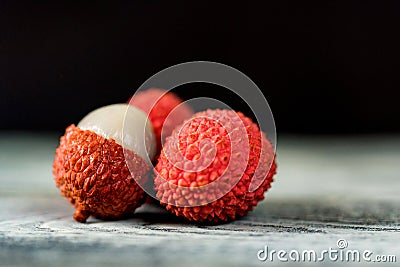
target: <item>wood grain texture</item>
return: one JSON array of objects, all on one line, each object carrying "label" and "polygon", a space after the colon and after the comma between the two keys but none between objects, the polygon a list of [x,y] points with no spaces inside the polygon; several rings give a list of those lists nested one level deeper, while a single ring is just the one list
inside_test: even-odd
[{"label": "wood grain texture", "polygon": [[[310,263],[260,262],[256,253],[266,245],[271,249],[299,250],[312,249],[319,251],[331,247],[335,248],[338,239],[346,239],[349,249],[370,250],[377,254],[397,256],[397,263],[390,264],[395,267],[400,260],[400,139],[393,136],[313,139],[288,136],[280,138],[278,145],[278,174],[271,190],[253,212],[240,220],[220,225],[195,225],[176,218],[158,207],[148,205],[140,208],[134,217],[129,220],[106,222],[90,219],[87,224],[76,223],[72,218],[73,209],[59,194],[51,175],[51,166],[58,139],[53,135],[0,134],[0,266],[207,266],[288,266],[306,266]],[[348,263],[325,261],[326,265],[347,267]]]}]

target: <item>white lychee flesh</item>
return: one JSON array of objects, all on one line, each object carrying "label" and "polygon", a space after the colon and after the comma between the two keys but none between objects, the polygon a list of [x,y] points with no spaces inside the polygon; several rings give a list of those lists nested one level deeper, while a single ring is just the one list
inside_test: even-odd
[{"label": "white lychee flesh", "polygon": [[89,130],[107,139],[114,139],[116,143],[127,149],[136,153],[150,165],[155,156],[156,150],[156,140],[152,125],[144,112],[128,104],[115,104],[103,107],[102,107],[91,112],[87,115],[76,126],[83,130]]}]

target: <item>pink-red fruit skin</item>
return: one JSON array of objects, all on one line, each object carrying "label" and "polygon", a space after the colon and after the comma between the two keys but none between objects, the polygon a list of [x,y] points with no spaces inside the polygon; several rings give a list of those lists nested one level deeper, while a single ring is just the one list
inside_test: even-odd
[{"label": "pink-red fruit skin", "polygon": [[[144,201],[145,193],[136,182],[135,179],[147,179],[148,172],[150,168],[141,157],[132,152],[124,153],[123,148],[112,139],[106,139],[90,131],[82,130],[72,125],[66,129],[65,135],[61,137],[59,146],[56,150],[55,159],[53,165],[53,172],[56,184],[60,190],[62,195],[77,209],[74,215],[74,219],[79,222],[85,222],[91,216],[101,219],[108,220],[113,220],[131,216],[137,207],[139,207]],[[136,176],[132,177],[124,158],[128,156],[133,166],[137,166],[137,170],[134,172]]]},{"label": "pink-red fruit skin", "polygon": [[[184,123],[182,127],[178,127],[166,141],[155,169],[157,174],[155,180],[155,188],[161,204],[165,206],[167,210],[174,214],[195,222],[217,223],[229,221],[245,215],[255,207],[259,201],[264,200],[264,194],[271,186],[276,169],[274,149],[271,143],[259,129],[257,125],[241,113],[228,110],[209,110],[194,114],[191,119]],[[213,192],[206,190],[200,194],[190,189],[209,184],[215,180],[227,169],[229,162],[233,160],[232,164],[240,165],[240,162],[235,162],[235,158],[231,156],[231,143],[227,131],[220,128],[223,123],[240,124],[245,126],[249,143],[249,152],[247,164],[244,172],[239,181],[229,192],[218,199],[207,204],[194,206],[190,205],[201,199],[208,199]],[[217,144],[217,153],[214,160],[206,169],[195,172],[186,171],[176,167],[172,158],[180,152],[189,160],[200,158],[199,142],[208,138]],[[261,184],[255,191],[249,192],[250,183],[255,181]],[[167,151],[174,143],[179,143],[179,151]],[[264,172],[255,172],[259,163]],[[262,140],[265,145],[262,149]],[[235,120],[238,115],[240,119]],[[181,202],[183,205],[176,204]],[[174,187],[170,184],[177,185]]]},{"label": "pink-red fruit skin", "polygon": [[171,134],[174,128],[185,120],[191,117],[193,113],[192,108],[175,94],[171,92],[166,92],[165,90],[156,88],[150,88],[150,89],[136,93],[128,102],[129,104],[138,108],[148,114],[148,119],[151,121],[157,142],[158,151],[159,153],[165,138]]}]

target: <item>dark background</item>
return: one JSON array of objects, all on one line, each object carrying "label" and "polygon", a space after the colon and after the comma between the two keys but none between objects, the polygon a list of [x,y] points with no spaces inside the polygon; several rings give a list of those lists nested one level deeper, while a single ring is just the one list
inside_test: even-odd
[{"label": "dark background", "polygon": [[[168,1],[121,2],[108,5],[84,2],[79,4],[44,4],[37,2],[0,1],[0,130],[54,130],[62,132],[67,125],[78,122],[89,111],[103,105],[126,101],[144,81],[157,72],[172,65],[188,61],[205,60],[220,62],[236,68],[248,75],[263,91],[274,113],[278,132],[284,133],[330,134],[387,133],[400,132],[400,74],[400,44],[399,40],[400,18],[400,1],[266,1],[255,3],[251,1],[239,2],[196,2],[172,4]],[[202,84],[193,84],[179,89],[180,96],[187,99],[201,95],[222,99],[238,110],[247,110],[241,104],[226,98],[224,89]]]}]

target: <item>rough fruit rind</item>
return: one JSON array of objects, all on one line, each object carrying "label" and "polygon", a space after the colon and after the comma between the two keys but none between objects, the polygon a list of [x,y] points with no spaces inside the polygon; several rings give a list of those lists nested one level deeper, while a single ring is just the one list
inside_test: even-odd
[{"label": "rough fruit rind", "polygon": [[78,222],[85,222],[90,215],[100,219],[112,220],[131,216],[137,207],[139,207],[144,201],[144,192],[136,182],[135,179],[147,179],[148,174],[150,167],[146,164],[144,160],[133,152],[128,155],[130,161],[135,163],[137,170],[133,178],[125,162],[125,157],[122,146],[116,144],[114,140],[110,139],[106,139],[90,131],[82,130],[72,125],[66,129],[65,135],[61,137],[59,146],[56,150],[55,159],[53,165],[53,172],[56,184],[60,190],[62,195],[65,197],[75,206],[76,210],[74,217]]},{"label": "rough fruit rind", "polygon": [[127,102],[131,105],[143,110],[147,115],[152,124],[156,138],[158,153],[161,149],[163,141],[164,143],[164,138],[170,135],[175,127],[180,124],[186,119],[190,118],[193,112],[190,106],[183,102],[176,94],[157,88],[151,88],[137,93]]},{"label": "rough fruit rind", "polygon": [[[227,110],[208,110],[204,112],[196,113],[190,120],[174,131],[167,140],[155,169],[157,174],[155,181],[155,189],[162,205],[166,206],[166,209],[178,216],[182,216],[191,221],[202,222],[223,222],[236,219],[254,208],[260,200],[264,199],[264,194],[271,186],[276,169],[274,150],[271,144],[255,123],[241,113]],[[249,154],[246,168],[239,181],[230,191],[222,197],[207,204],[195,206],[190,205],[190,200],[207,199],[214,189],[207,190],[202,194],[193,191],[192,188],[207,184],[218,178],[226,169],[225,155],[229,155],[230,142],[226,137],[227,133],[219,126],[220,122],[231,123],[238,115],[245,128],[249,142]],[[198,144],[200,140],[208,137],[220,145],[213,163],[203,170],[195,172],[186,171],[175,167],[170,153],[164,150],[169,148],[172,142],[180,142],[181,151],[189,160],[198,157],[199,150],[196,153],[196,147],[192,148],[190,144]],[[250,192],[249,187],[253,179],[260,185],[255,191]],[[265,172],[255,172],[259,163]],[[214,124],[208,119],[200,119],[200,117],[206,117],[214,119]],[[229,160],[236,160],[233,158],[229,158]],[[263,173],[262,178],[259,173]],[[255,173],[259,176],[254,177]],[[264,141],[264,147],[261,146]],[[176,205],[182,203],[184,205]]]}]

